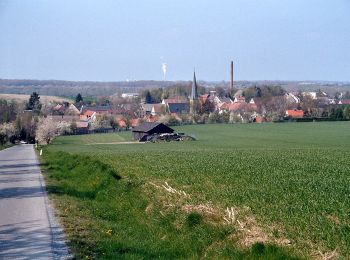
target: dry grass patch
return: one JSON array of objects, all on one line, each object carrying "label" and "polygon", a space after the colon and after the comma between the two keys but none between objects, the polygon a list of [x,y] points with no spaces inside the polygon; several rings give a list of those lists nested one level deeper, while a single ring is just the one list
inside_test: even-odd
[{"label": "dry grass patch", "polygon": [[[267,227],[260,226],[256,220],[249,207],[227,207],[226,209],[214,204],[213,202],[207,202],[196,204],[190,203],[192,195],[178,188],[174,188],[166,182],[163,184],[157,184],[153,182],[149,182],[146,186],[155,188],[153,191],[160,202],[162,209],[159,211],[161,215],[164,215],[171,211],[177,211],[178,214],[185,213],[185,214],[198,213],[204,222],[212,225],[221,226],[232,226],[235,231],[226,238],[236,242],[236,244],[243,248],[248,248],[257,243],[261,243],[274,244],[282,246],[287,246],[292,243],[289,239],[282,237],[277,238],[273,236],[273,228],[276,229],[274,225]],[[184,224],[178,220],[174,224],[179,230]],[[145,211],[148,212],[153,208],[153,203],[147,206]]]},{"label": "dry grass patch", "polygon": [[[29,99],[30,95],[20,94],[0,94],[0,99],[11,100],[22,103],[23,102],[27,102]],[[72,102],[72,100],[65,98],[53,96],[48,96],[40,95],[40,102],[43,103],[55,103]]]}]

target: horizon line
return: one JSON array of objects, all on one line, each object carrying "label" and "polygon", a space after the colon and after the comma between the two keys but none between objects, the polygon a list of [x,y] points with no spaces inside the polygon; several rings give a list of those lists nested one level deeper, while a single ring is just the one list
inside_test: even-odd
[{"label": "horizon line", "polygon": [[[127,83],[147,81],[164,82],[189,82],[193,80],[185,80],[181,79],[173,80],[148,79],[144,79],[122,80],[79,80],[57,79],[37,79],[33,78],[29,79],[23,78],[0,78],[0,80],[8,80],[13,81],[11,80],[26,81],[53,81],[76,82],[84,82],[107,83],[117,83],[122,82]],[[313,82],[336,83],[350,83],[350,80],[324,80],[320,79],[316,80],[305,80],[277,79],[244,79],[240,80],[233,81],[235,82],[296,82],[300,83],[305,82],[311,83]],[[223,82],[228,83],[231,81],[229,80],[211,80],[197,79],[197,81],[202,82],[207,82],[212,83]]]}]

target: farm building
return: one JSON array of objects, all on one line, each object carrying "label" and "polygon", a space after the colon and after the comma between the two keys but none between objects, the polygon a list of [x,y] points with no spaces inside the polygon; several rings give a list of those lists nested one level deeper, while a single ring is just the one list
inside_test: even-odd
[{"label": "farm building", "polygon": [[161,123],[153,122],[145,122],[136,127],[132,129],[133,134],[133,138],[134,140],[145,141],[148,135],[149,136],[155,134],[169,133],[173,133],[174,131],[173,129]]}]

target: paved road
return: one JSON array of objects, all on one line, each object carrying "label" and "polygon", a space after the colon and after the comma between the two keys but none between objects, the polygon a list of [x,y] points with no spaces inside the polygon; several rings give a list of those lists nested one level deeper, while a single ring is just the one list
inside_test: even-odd
[{"label": "paved road", "polygon": [[[54,220],[52,212],[47,200],[47,196],[43,186],[44,184],[37,159],[32,145],[18,145],[0,152],[0,259],[53,259],[66,258],[61,256],[57,252],[55,243],[57,224]],[[63,248],[63,251],[67,249]]]}]

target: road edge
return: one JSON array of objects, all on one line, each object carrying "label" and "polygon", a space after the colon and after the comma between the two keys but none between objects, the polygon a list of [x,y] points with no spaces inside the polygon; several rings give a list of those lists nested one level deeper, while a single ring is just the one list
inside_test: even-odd
[{"label": "road edge", "polygon": [[37,161],[40,172],[39,175],[39,179],[42,189],[44,196],[45,205],[51,232],[52,238],[51,242],[53,259],[55,260],[68,259],[73,259],[74,257],[70,252],[68,247],[66,243],[65,235],[63,229],[57,219],[55,215],[55,209],[52,202],[49,198],[46,188],[46,184],[44,176],[40,166],[40,161],[37,153],[33,145],[34,153]]}]

